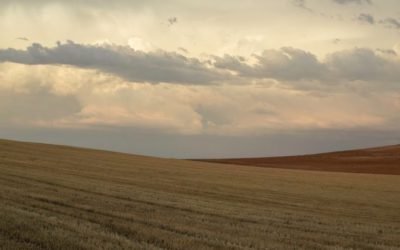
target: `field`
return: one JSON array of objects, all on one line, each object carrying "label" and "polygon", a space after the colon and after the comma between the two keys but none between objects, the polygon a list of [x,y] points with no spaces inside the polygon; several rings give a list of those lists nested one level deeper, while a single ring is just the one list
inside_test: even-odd
[{"label": "field", "polygon": [[0,249],[289,249],[400,249],[400,176],[391,175],[355,174],[278,169],[208,163],[147,157],[68,147],[8,141],[0,141]]},{"label": "field", "polygon": [[367,149],[361,150],[354,150],[338,152],[309,155],[285,157],[253,158],[221,159],[217,159],[205,160],[211,162],[230,164],[245,165],[274,168],[296,169],[303,170],[311,170],[335,172],[362,173],[396,175],[400,175],[400,145]]}]

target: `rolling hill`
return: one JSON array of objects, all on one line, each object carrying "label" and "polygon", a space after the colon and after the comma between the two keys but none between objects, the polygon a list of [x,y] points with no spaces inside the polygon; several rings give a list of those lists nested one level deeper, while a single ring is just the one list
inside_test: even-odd
[{"label": "rolling hill", "polygon": [[304,170],[357,173],[383,174],[400,175],[400,145],[394,145],[396,146],[391,146],[358,150],[354,150],[338,152],[298,156],[275,157],[255,158],[218,159],[200,160],[201,161],[230,164],[255,166],[273,168],[280,168]]},{"label": "rolling hill", "polygon": [[219,164],[156,158],[102,151],[61,146],[0,140],[0,249],[286,249],[290,248],[311,249],[400,249],[400,176],[390,175],[356,174],[290,170]]}]

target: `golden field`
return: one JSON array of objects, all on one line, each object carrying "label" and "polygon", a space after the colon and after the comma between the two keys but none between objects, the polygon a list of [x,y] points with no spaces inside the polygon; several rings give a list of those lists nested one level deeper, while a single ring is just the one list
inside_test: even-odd
[{"label": "golden field", "polygon": [[0,140],[0,249],[7,249],[294,249],[400,249],[400,176],[346,173],[337,173],[240,166],[156,158],[69,147]]}]

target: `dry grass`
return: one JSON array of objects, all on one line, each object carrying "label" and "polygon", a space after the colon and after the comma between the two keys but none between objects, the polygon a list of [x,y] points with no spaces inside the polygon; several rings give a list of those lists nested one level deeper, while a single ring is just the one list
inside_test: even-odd
[{"label": "dry grass", "polygon": [[213,164],[174,160],[169,160],[74,148],[6,141],[0,141],[0,248],[6,249],[223,249],[301,248],[306,249],[400,249],[400,176],[349,174],[286,170]]}]

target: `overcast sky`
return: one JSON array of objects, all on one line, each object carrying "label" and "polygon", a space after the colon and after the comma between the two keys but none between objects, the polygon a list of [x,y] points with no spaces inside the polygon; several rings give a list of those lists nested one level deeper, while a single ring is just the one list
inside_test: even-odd
[{"label": "overcast sky", "polygon": [[27,140],[101,148],[147,155],[187,158],[194,157],[230,157],[298,154],[400,143],[400,2],[396,0],[286,0],[279,1],[253,0],[206,1],[162,0],[83,0],[0,0],[0,138]]}]

